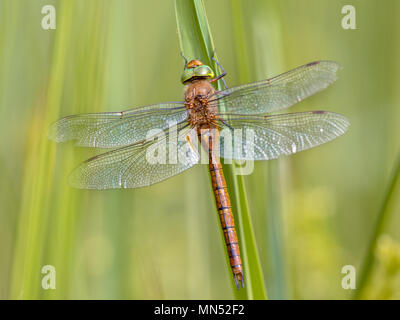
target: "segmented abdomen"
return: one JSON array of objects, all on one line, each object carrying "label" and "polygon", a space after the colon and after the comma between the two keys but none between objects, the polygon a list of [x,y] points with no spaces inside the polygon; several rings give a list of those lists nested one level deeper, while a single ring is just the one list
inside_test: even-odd
[{"label": "segmented abdomen", "polygon": [[243,271],[238,242],[230,200],[221,163],[212,159],[211,151],[210,153],[209,162],[209,169],[211,176],[212,185],[222,229],[223,229],[227,249],[232,270],[237,288],[239,288],[239,281],[242,281],[242,287],[244,287]]}]

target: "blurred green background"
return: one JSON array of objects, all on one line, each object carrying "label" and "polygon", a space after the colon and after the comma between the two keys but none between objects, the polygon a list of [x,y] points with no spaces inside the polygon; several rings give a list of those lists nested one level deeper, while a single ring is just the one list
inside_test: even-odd
[{"label": "blurred green background", "polygon": [[[75,147],[71,144],[57,145],[45,136],[50,124],[62,116],[85,112],[118,111],[152,103],[182,100],[183,89],[179,81],[183,66],[177,34],[174,1],[98,0],[0,0],[0,299],[230,299],[234,297],[230,281],[231,273],[226,266],[207,166],[198,166],[180,175],[152,187],[135,190],[93,191],[72,189],[67,182],[69,172],[79,163],[99,151]],[[286,158],[256,164],[254,173],[244,178],[269,299],[348,299],[354,297],[354,290],[344,290],[341,285],[343,265],[354,265],[358,273],[368,251],[368,244],[377,227],[377,218],[389,185],[400,147],[400,1],[363,0],[350,2],[356,8],[357,30],[343,30],[341,8],[349,2],[334,0],[232,0],[204,1],[219,58],[227,72],[228,86],[267,78],[314,60],[327,59],[338,61],[343,65],[338,81],[326,90],[292,107],[293,111],[319,109],[342,113],[350,119],[352,125],[346,134],[333,142]],[[359,298],[400,299],[400,226],[398,188],[388,210],[369,264],[370,276]],[[56,30],[45,30],[41,28],[42,6],[52,4],[57,10]],[[43,265],[52,265],[57,269],[56,290],[44,290],[41,286]]]}]

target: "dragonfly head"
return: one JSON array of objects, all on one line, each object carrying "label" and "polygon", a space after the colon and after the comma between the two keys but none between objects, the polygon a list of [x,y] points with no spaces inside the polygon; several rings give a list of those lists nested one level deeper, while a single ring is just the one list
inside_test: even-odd
[{"label": "dragonfly head", "polygon": [[181,82],[184,84],[192,80],[197,79],[210,79],[214,78],[214,73],[212,69],[208,66],[203,64],[200,60],[191,60],[191,61],[187,63],[181,77]]}]

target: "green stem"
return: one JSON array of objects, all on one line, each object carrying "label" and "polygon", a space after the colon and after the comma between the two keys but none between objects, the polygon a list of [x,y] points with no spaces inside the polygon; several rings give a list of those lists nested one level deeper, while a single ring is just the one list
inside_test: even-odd
[{"label": "green stem", "polygon": [[386,225],[389,215],[391,211],[389,210],[391,201],[392,201],[400,184],[399,182],[400,178],[400,153],[399,153],[396,166],[395,166],[391,180],[387,191],[384,198],[383,203],[379,212],[373,233],[369,243],[368,248],[362,267],[359,278],[358,287],[354,295],[354,299],[360,299],[365,288],[368,282],[373,269],[374,257],[376,250],[379,236],[383,231]]},{"label": "green stem", "polygon": [[[265,286],[253,229],[250,217],[249,207],[247,201],[244,182],[239,170],[233,166],[224,166],[226,174],[228,189],[233,192],[234,197],[232,198],[233,210],[236,221],[238,221],[239,240],[243,259],[245,283],[245,290],[237,290],[232,277],[231,283],[234,295],[238,299],[267,299]],[[208,23],[204,5],[202,0],[175,0],[176,14],[181,50],[187,59],[198,59],[209,65],[211,65],[217,70],[215,62],[210,59],[214,53],[214,47],[210,30]],[[229,260],[226,253],[227,266],[230,270]],[[224,238],[221,230],[221,240],[225,246]],[[221,84],[218,82],[218,89],[221,89]]]}]

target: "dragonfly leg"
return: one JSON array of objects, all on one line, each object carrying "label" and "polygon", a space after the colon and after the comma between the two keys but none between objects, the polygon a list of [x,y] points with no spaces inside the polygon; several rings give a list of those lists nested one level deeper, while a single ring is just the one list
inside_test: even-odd
[{"label": "dragonfly leg", "polygon": [[187,58],[184,56],[183,51],[181,51],[180,54],[182,58],[183,58],[185,62],[184,67],[184,71],[186,67],[188,63],[188,62]]},{"label": "dragonfly leg", "polygon": [[[223,83],[225,87],[225,89],[227,89],[227,85],[225,81],[226,80],[222,78],[227,74],[225,70],[222,66],[217,60],[214,56],[212,58],[221,70],[223,72],[220,75],[210,81],[212,82],[217,81],[221,79],[222,79]],[[215,55],[215,51],[214,49],[214,53]]]},{"label": "dragonfly leg", "polygon": [[[221,122],[221,123],[227,127],[232,131],[234,130],[225,120],[218,116],[217,115],[217,120]],[[220,128],[222,126],[218,124],[219,123],[213,123]]]}]

